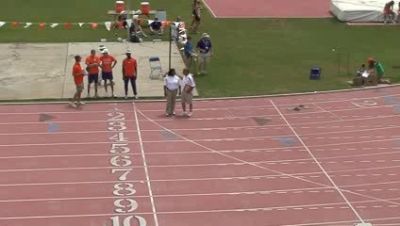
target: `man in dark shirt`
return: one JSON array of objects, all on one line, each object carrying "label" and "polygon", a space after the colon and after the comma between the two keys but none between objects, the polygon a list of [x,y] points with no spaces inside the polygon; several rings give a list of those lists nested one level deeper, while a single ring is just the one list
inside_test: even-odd
[{"label": "man in dark shirt", "polygon": [[210,58],[213,54],[213,50],[212,45],[210,38],[210,37],[207,33],[203,33],[201,38],[198,42],[196,47],[199,53],[198,56],[198,62],[199,70],[200,74],[207,74],[206,68]]},{"label": "man in dark shirt", "polygon": [[163,31],[162,22],[158,20],[157,16],[150,24],[149,27],[152,34],[159,34],[159,35],[163,34]]}]

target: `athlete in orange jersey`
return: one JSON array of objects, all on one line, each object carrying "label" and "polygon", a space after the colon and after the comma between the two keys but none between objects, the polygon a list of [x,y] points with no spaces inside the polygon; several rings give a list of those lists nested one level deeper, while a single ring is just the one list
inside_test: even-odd
[{"label": "athlete in orange jersey", "polygon": [[84,71],[81,66],[80,64],[81,60],[81,56],[77,55],[75,57],[75,64],[73,65],[72,74],[74,78],[74,82],[76,86],[76,91],[73,97],[71,104],[71,106],[76,108],[78,105],[82,105],[84,103],[82,102],[81,101],[81,94],[84,88],[83,75],[84,77]]},{"label": "athlete in orange jersey", "polygon": [[104,81],[104,85],[106,93],[108,91],[107,86],[108,86],[107,81],[111,82],[110,83],[112,94],[111,96],[114,97],[114,86],[112,69],[114,68],[117,63],[117,61],[113,56],[109,55],[108,50],[107,49],[103,50],[103,56],[100,57],[102,72],[102,78]]},{"label": "athlete in orange jersey", "polygon": [[87,92],[89,98],[90,96],[90,87],[91,83],[94,83],[95,95],[96,99],[98,96],[98,91],[97,93],[98,87],[98,79],[99,73],[100,59],[97,55],[96,57],[96,51],[92,49],[90,55],[86,58],[85,62],[87,66],[88,75],[88,79]]},{"label": "athlete in orange jersey", "polygon": [[128,84],[130,80],[134,95],[134,98],[137,99],[136,78],[137,78],[137,60],[131,57],[131,53],[129,50],[126,52],[126,56],[127,56],[124,60],[122,66],[122,71],[124,83],[125,97],[126,100],[128,96]]}]

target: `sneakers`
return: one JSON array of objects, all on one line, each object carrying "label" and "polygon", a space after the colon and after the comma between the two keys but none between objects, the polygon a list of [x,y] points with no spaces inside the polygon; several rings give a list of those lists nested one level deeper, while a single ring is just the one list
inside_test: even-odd
[{"label": "sneakers", "polygon": [[71,107],[76,108],[77,108],[77,105],[73,102],[71,102],[70,105]]},{"label": "sneakers", "polygon": [[75,103],[78,105],[85,105],[86,103],[82,101]]},{"label": "sneakers", "polygon": [[191,117],[192,116],[192,112],[188,112],[184,111],[182,114],[182,116]]},{"label": "sneakers", "polygon": [[166,117],[175,116],[176,115],[174,111],[172,114],[170,114],[166,112],[165,115]]}]

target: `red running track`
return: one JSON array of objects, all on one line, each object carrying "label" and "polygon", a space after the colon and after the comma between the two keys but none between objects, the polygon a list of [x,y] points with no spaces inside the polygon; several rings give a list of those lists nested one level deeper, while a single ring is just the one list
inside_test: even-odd
[{"label": "red running track", "polygon": [[195,115],[191,118],[176,117],[168,118],[163,117],[164,102],[108,103],[89,104],[78,110],[59,104],[17,105],[0,105],[0,226],[177,226],[211,226],[339,225],[353,225],[362,221],[380,225],[400,225],[400,114],[400,86],[367,90],[267,98],[195,101]]},{"label": "red running track", "polygon": [[245,1],[229,0],[202,0],[214,17],[219,18],[325,18],[332,17],[329,7],[330,1],[328,0],[249,0]]}]

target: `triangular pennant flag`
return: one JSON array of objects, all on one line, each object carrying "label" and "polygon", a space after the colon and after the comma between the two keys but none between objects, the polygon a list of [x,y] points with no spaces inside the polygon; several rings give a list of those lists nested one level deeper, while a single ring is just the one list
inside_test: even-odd
[{"label": "triangular pennant flag", "polygon": [[81,26],[81,29],[84,24],[83,22],[79,22],[78,24],[80,28]]},{"label": "triangular pennant flag", "polygon": [[96,29],[98,26],[98,24],[96,23],[91,23],[91,27],[92,29]]},{"label": "triangular pennant flag", "polygon": [[45,29],[46,25],[46,23],[45,22],[41,22],[40,24],[39,22],[39,29],[41,30]]},{"label": "triangular pennant flag", "polygon": [[11,25],[13,28],[17,28],[18,27],[20,23],[16,21],[13,21],[11,24]]},{"label": "triangular pennant flag", "polygon": [[25,29],[31,26],[33,24],[30,22],[26,22],[25,26],[24,27]]},{"label": "triangular pennant flag", "polygon": [[2,21],[0,21],[0,28],[6,24],[6,22]]},{"label": "triangular pennant flag", "polygon": [[109,21],[108,21],[104,23],[107,30],[110,31],[111,29],[111,25],[113,24]]},{"label": "triangular pennant flag", "polygon": [[72,23],[66,22],[68,23],[64,23],[64,28],[67,29],[71,29],[72,27]]},{"label": "triangular pennant flag", "polygon": [[53,23],[49,26],[52,28],[54,28],[58,26],[60,24],[56,23]]}]

